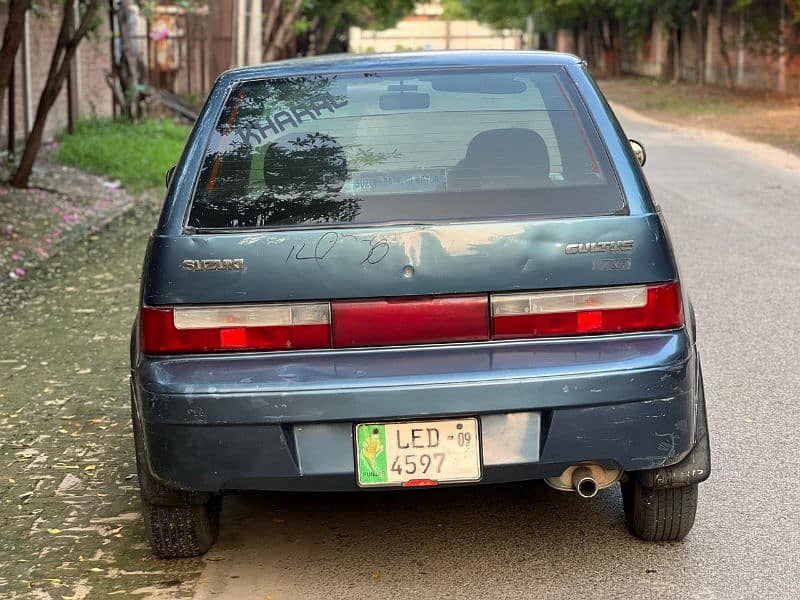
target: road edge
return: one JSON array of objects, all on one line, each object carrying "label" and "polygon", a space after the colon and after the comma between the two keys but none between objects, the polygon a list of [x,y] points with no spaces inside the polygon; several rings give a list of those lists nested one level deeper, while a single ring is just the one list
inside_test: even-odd
[{"label": "road edge", "polygon": [[774,167],[782,168],[794,174],[800,174],[800,157],[776,146],[767,143],[755,141],[714,128],[706,128],[682,125],[652,117],[623,104],[609,101],[610,105],[620,121],[625,120],[638,121],[645,124],[666,128],[680,132],[690,137],[702,138],[704,142],[710,142],[718,146],[730,149],[734,147],[747,153],[752,160]]}]

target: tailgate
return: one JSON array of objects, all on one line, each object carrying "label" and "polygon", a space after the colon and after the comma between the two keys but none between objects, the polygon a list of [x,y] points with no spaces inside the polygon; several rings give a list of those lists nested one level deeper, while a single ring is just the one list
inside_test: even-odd
[{"label": "tailgate", "polygon": [[677,280],[676,269],[658,214],[641,215],[501,222],[318,229],[156,236],[151,241],[143,288],[143,303],[150,306],[186,304],[271,302],[275,301],[420,296],[609,286]]}]

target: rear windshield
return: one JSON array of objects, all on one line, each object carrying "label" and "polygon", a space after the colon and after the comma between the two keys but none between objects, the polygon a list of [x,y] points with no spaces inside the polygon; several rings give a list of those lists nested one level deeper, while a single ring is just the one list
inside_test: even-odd
[{"label": "rear windshield", "polygon": [[626,212],[624,200],[601,143],[568,77],[560,67],[509,71],[465,69],[305,76],[241,82],[232,89],[207,148],[186,225],[201,229],[466,221],[503,218],[606,215]]}]

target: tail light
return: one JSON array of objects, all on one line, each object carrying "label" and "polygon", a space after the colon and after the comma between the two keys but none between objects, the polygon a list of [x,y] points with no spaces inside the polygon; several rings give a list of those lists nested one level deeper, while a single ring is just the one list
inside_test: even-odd
[{"label": "tail light", "polygon": [[492,294],[491,300],[493,339],[502,339],[644,331],[676,328],[683,324],[683,312],[679,283],[673,282],[665,284],[633,286],[514,294]]},{"label": "tail light", "polygon": [[324,348],[330,347],[330,307],[328,303],[293,303],[256,305],[158,308],[142,307],[141,317],[142,351],[151,354],[163,354],[244,350],[278,350]]},{"label": "tail light", "polygon": [[420,297],[374,300],[336,301],[332,302],[333,326],[333,347],[347,347],[477,341],[489,339],[489,323],[488,300],[486,295],[473,296],[447,296],[420,298]]},{"label": "tail light", "polygon": [[199,353],[221,351],[247,351],[313,349],[456,342],[661,330],[679,327],[684,323],[679,283],[663,284],[540,292],[461,296],[450,296],[276,304],[230,305],[187,307],[142,307],[140,320],[142,352],[149,354]]}]

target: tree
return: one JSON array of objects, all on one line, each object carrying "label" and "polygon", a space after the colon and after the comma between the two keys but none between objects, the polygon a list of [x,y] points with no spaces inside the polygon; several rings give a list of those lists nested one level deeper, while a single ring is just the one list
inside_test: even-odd
[{"label": "tree", "polygon": [[375,29],[383,29],[391,26],[414,7],[414,0],[264,0],[264,11],[263,44],[265,61],[301,54],[312,55],[327,52],[336,44],[337,40],[350,26],[369,27]]},{"label": "tree", "polygon": [[287,47],[292,38],[294,31],[293,27],[303,7],[303,0],[291,0],[290,6],[285,6],[283,0],[271,0],[263,32],[263,44],[264,62],[270,62],[279,57]]},{"label": "tree", "polygon": [[572,31],[577,42],[582,33],[586,44],[583,50],[586,59],[593,65],[602,65],[607,74],[618,74],[621,70],[621,50],[623,34],[643,29],[641,24],[650,22],[653,0],[460,0],[460,7],[454,6],[455,0],[449,0],[445,7],[447,16],[460,14],[463,9],[468,15],[497,29],[509,28],[524,29],[529,16],[535,15],[537,28],[541,31],[563,29]]},{"label": "tree", "polygon": [[40,96],[34,121],[18,166],[11,180],[11,186],[19,188],[27,187],[34,163],[42,142],[46,120],[61,90],[69,72],[71,62],[78,46],[96,24],[94,19],[102,0],[79,0],[80,12],[77,27],[75,27],[75,7],[72,0],[64,0],[63,9],[58,38],[53,52],[46,82]]},{"label": "tree", "polygon": [[707,12],[708,4],[707,0],[698,0],[695,9],[696,47],[696,83],[701,86],[705,85],[706,45]]},{"label": "tree", "polygon": [[726,0],[715,0],[714,12],[717,42],[717,49],[724,66],[725,80],[726,87],[732,88],[734,84],[733,65],[728,50],[728,43],[725,34],[725,21],[731,4]]},{"label": "tree", "polygon": [[123,116],[132,121],[136,121],[141,118],[143,111],[139,80],[139,57],[134,46],[131,35],[132,7],[132,0],[121,0],[112,4],[112,9],[119,25],[119,31],[120,49],[119,56],[112,56],[112,73],[107,75],[106,79],[113,92],[116,103],[120,106]]},{"label": "tree", "polygon": [[8,0],[8,18],[4,32],[2,46],[0,50],[0,115],[2,115],[6,91],[9,85],[14,63],[23,35],[25,14],[31,8],[32,0]]}]

